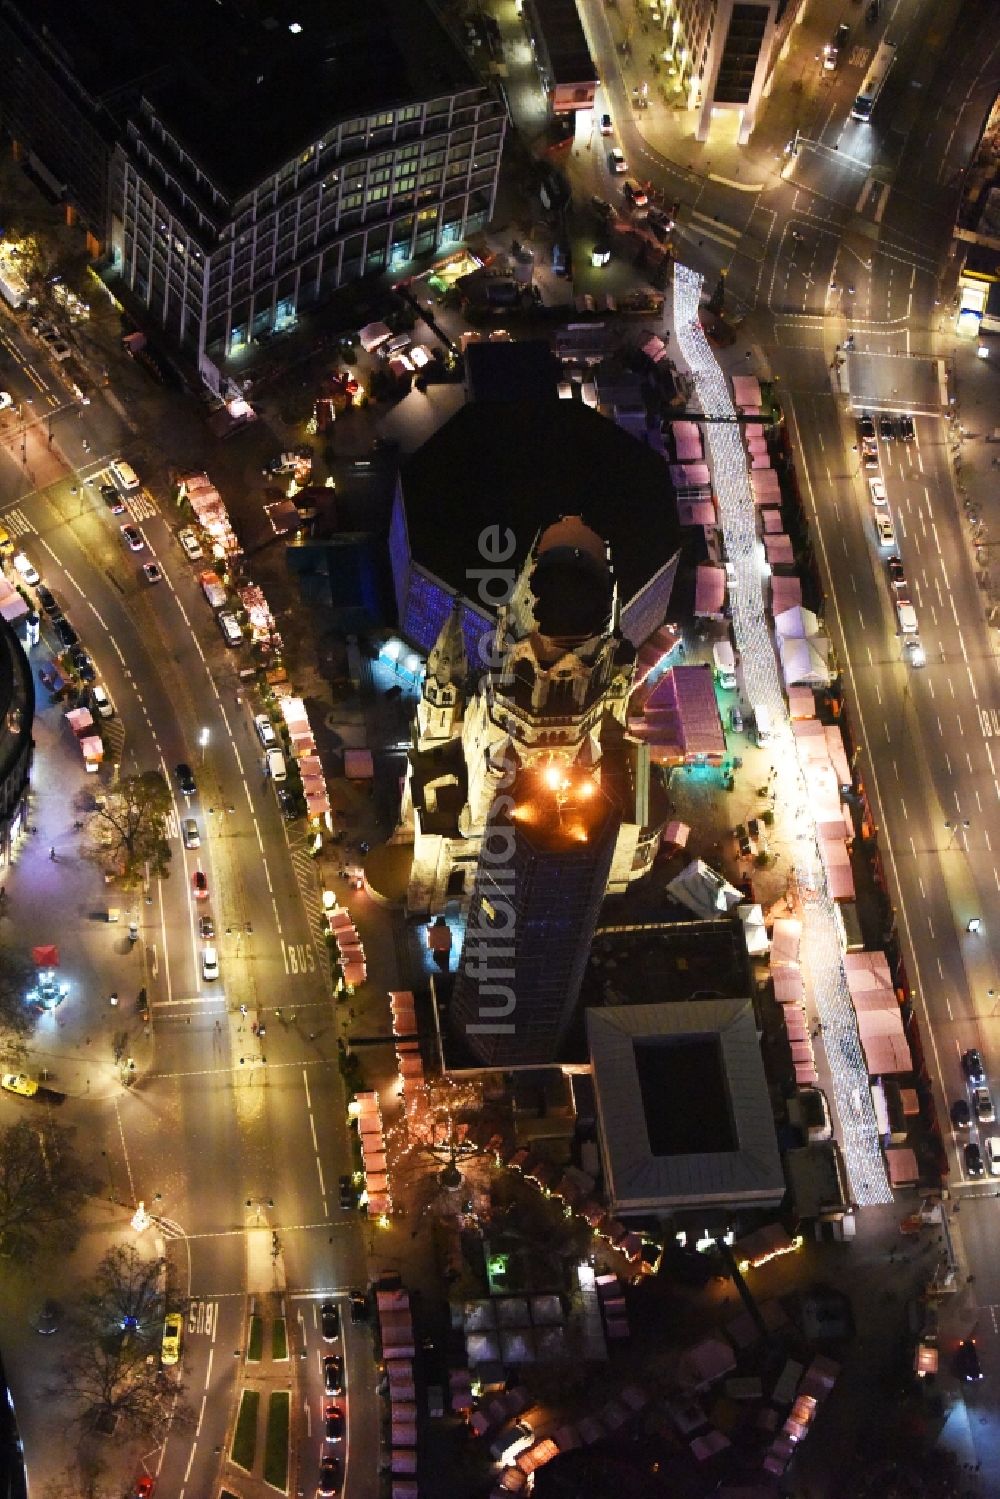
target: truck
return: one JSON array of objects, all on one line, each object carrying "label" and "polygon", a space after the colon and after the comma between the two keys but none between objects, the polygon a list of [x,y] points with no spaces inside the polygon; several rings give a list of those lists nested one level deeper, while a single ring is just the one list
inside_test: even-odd
[{"label": "truck", "polygon": [[226,590],[217,574],[209,569],[199,574],[199,583],[206,598],[212,608],[217,610],[225,607],[227,600]]},{"label": "truck", "polygon": [[0,263],[0,293],[9,306],[15,310],[19,310],[27,304],[29,297],[29,288],[27,283],[17,270],[6,264]]}]

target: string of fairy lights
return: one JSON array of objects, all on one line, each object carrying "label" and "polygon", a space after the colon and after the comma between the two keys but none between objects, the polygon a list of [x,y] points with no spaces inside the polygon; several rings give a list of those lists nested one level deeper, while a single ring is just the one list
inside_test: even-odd
[{"label": "string of fairy lights", "polygon": [[[788,771],[777,780],[786,797],[796,798],[796,871],[803,904],[803,952],[824,1037],[841,1127],[841,1142],[854,1200],[860,1207],[892,1202],[869,1086],[868,1072],[844,968],[836,913],[820,858],[817,833],[791,730],[774,647],[764,611],[764,554],[757,533],[753,491],[740,427],[735,420],[705,423],[730,577],[732,623],[748,696],[753,707],[764,706],[772,717],[775,758]],[[715,359],[698,318],[703,277],[679,263],[674,269],[673,298],[675,332],[680,353],[690,371],[702,411],[709,417],[735,417],[736,413],[725,375]]]}]

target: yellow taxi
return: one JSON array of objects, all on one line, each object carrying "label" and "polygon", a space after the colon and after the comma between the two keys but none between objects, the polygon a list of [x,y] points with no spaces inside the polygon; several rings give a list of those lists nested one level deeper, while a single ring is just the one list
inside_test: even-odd
[{"label": "yellow taxi", "polygon": [[161,1349],[161,1363],[165,1366],[176,1365],[179,1360],[181,1338],[183,1322],[180,1313],[171,1313],[165,1318]]}]

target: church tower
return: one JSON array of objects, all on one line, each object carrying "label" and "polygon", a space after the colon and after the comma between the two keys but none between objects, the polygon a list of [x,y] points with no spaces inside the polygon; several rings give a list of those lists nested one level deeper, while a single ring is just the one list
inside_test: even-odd
[{"label": "church tower", "polygon": [[456,600],[450,615],[442,627],[428,659],[426,673],[417,710],[417,749],[422,751],[453,739],[464,712],[465,685],[469,670],[466,647],[462,627],[460,602]]}]

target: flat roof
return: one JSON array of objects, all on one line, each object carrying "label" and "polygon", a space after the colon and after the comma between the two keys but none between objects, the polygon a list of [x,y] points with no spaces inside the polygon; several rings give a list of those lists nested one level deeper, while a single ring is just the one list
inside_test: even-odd
[{"label": "flat roof", "polygon": [[703,1000],[672,1004],[628,1005],[586,1011],[587,1033],[608,1189],[615,1213],[644,1213],[697,1205],[777,1204],[785,1193],[785,1182],[751,1000]]},{"label": "flat roof", "polygon": [[362,113],[425,100],[478,86],[478,79],[458,47],[423,0],[367,0],[356,6],[324,0],[155,0],[154,4],[123,0],[88,0],[85,5],[68,5],[65,0],[31,0],[24,13],[36,31],[48,30],[84,87],[115,116],[130,110],[140,92],[150,99],[171,131],[188,149],[222,191],[238,196],[314,141],[332,124]]},{"label": "flat roof", "polygon": [[482,554],[481,538],[484,527],[510,528],[516,549],[503,566],[519,570],[539,531],[564,515],[578,515],[609,545],[612,566],[624,607],[679,552],[682,542],[666,464],[653,450],[580,401],[471,402],[458,411],[402,465],[401,484],[412,558],[461,596],[475,596],[476,588],[469,575]]}]

